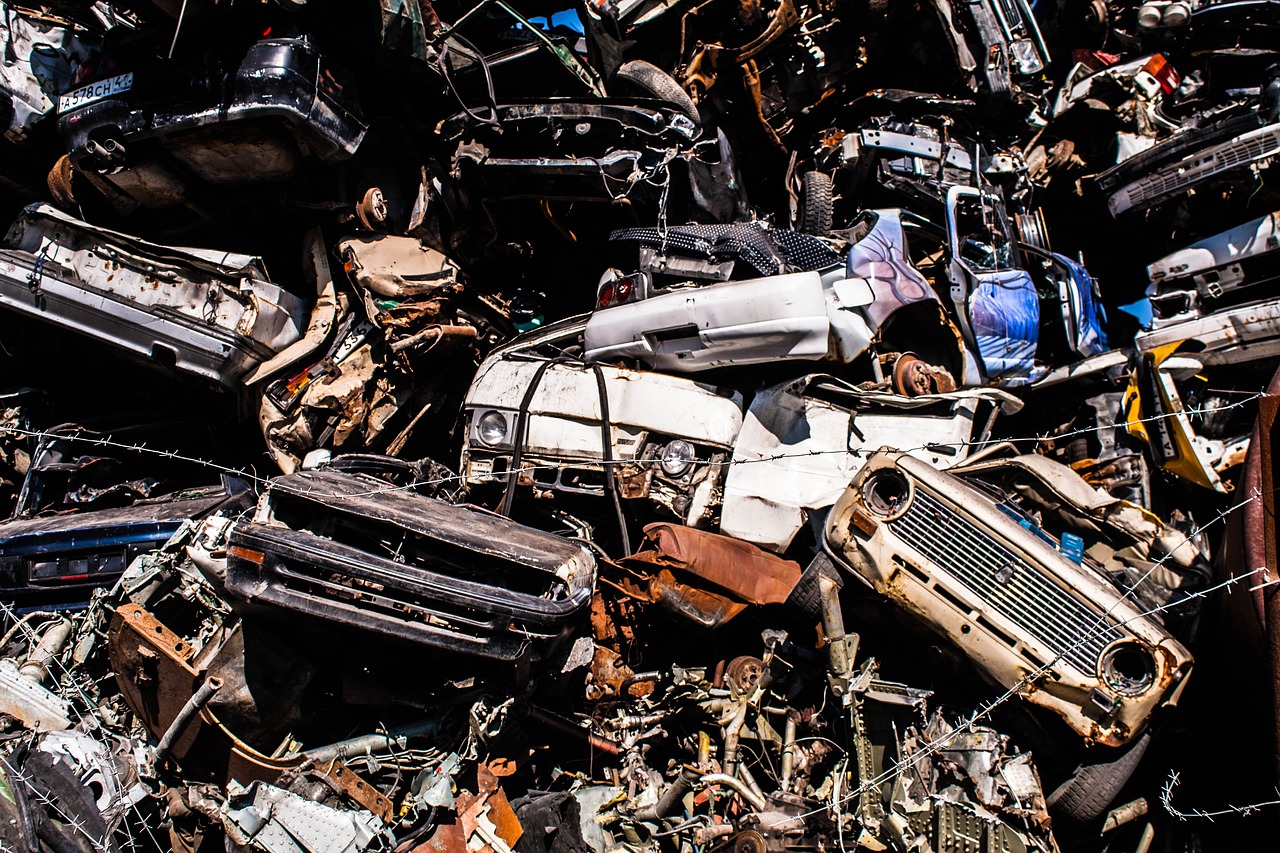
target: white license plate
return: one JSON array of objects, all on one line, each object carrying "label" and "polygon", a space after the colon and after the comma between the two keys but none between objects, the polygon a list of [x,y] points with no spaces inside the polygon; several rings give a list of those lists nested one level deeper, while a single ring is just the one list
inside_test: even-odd
[{"label": "white license plate", "polygon": [[80,107],[130,90],[133,82],[133,73],[120,75],[79,88],[60,96],[58,100],[58,112],[63,113]]}]

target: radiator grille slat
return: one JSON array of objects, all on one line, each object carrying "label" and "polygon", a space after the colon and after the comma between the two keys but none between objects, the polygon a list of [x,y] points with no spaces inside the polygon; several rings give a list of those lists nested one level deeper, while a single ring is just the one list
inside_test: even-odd
[{"label": "radiator grille slat", "polygon": [[1280,125],[1270,125],[1233,140],[1216,146],[1187,164],[1185,160],[1167,166],[1129,184],[1126,189],[1130,208],[1143,205],[1183,190],[1207,178],[1231,169],[1257,162],[1280,153]]},{"label": "radiator grille slat", "polygon": [[912,503],[903,515],[887,524],[894,534],[913,546],[932,563],[964,585],[997,612],[1084,673],[1096,673],[1104,647],[1122,634],[1111,619],[1100,621],[1103,613],[1071,596],[1029,563],[919,488]]}]

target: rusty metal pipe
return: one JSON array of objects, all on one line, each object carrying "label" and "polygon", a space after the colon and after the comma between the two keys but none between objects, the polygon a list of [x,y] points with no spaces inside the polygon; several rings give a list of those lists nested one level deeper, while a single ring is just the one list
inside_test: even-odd
[{"label": "rusty metal pipe", "polygon": [[1134,853],[1148,853],[1152,845],[1154,838],[1154,827],[1152,823],[1148,822],[1145,826],[1141,835],[1137,846]]},{"label": "rusty metal pipe", "polygon": [[1103,833],[1110,832],[1147,814],[1149,810],[1149,802],[1144,798],[1139,798],[1111,810],[1105,819],[1102,829]]},{"label": "rusty metal pipe", "polygon": [[618,689],[618,693],[624,697],[628,697],[630,688],[636,684],[644,682],[650,682],[657,681],[662,677],[663,673],[659,671],[647,671],[634,674],[623,680]]},{"label": "rusty metal pipe", "polygon": [[839,583],[824,575],[818,578],[822,609],[822,624],[827,643],[828,657],[828,666],[831,677],[833,691],[838,696],[842,694],[852,674],[853,661],[856,655],[858,640],[858,634],[847,635],[839,595]]},{"label": "rusty metal pipe", "polygon": [[390,344],[391,353],[399,353],[423,343],[434,337],[431,341],[433,345],[446,338],[450,338],[458,340],[474,340],[479,336],[475,327],[458,325],[432,325],[412,335],[395,341]]},{"label": "rusty metal pipe", "polygon": [[69,640],[72,632],[72,622],[63,618],[60,622],[45,629],[41,635],[39,641],[26,660],[19,668],[19,672],[25,677],[38,684],[45,682],[50,675],[49,666],[57,659]]},{"label": "rusty metal pipe", "polygon": [[749,768],[745,763],[740,763],[737,768],[737,776],[756,796],[761,802],[765,802],[766,796],[763,790],[755,779]]},{"label": "rusty metal pipe", "polygon": [[209,702],[223,685],[222,679],[215,677],[208,677],[178,712],[160,740],[155,752],[155,761],[158,766],[167,759],[178,738],[184,734],[194,717],[207,706]]},{"label": "rusty metal pipe", "polygon": [[304,754],[318,764],[326,764],[335,759],[346,760],[351,757],[365,755],[375,752],[392,751],[405,748],[409,737],[432,735],[439,729],[439,723],[435,720],[425,720],[417,723],[393,728],[386,731],[362,736],[306,750]]},{"label": "rusty metal pipe", "polygon": [[784,729],[784,736],[782,752],[780,788],[784,793],[788,792],[794,768],[794,762],[795,744],[797,732],[797,723],[793,716],[788,714]]},{"label": "rusty metal pipe", "polygon": [[723,773],[704,774],[699,781],[707,785],[715,784],[722,785],[731,789],[740,796],[757,811],[764,811],[767,807],[767,802],[750,789],[743,781]]},{"label": "rusty metal pipe", "polygon": [[747,701],[742,701],[733,716],[725,727],[724,734],[723,766],[725,774],[731,777],[735,774],[738,761],[740,733],[745,723],[748,706]]},{"label": "rusty metal pipe", "polygon": [[732,835],[736,832],[735,827],[730,823],[696,827],[693,830],[692,837],[695,845],[702,846],[707,844],[717,839]]},{"label": "rusty metal pipe", "polygon": [[592,747],[612,755],[617,755],[621,753],[621,746],[613,741],[584,730],[559,716],[535,707],[530,707],[528,713],[531,719],[563,733],[584,739]]},{"label": "rusty metal pipe", "polygon": [[643,715],[626,715],[614,720],[606,720],[605,725],[612,729],[623,730],[631,730],[649,727],[657,724],[667,717],[666,712],[653,712]]},{"label": "rusty metal pipe", "polygon": [[667,789],[659,800],[654,806],[640,810],[634,814],[638,820],[647,821],[654,821],[666,817],[680,807],[683,799],[691,791],[701,778],[701,774],[698,769],[688,765],[683,765],[680,773]]}]

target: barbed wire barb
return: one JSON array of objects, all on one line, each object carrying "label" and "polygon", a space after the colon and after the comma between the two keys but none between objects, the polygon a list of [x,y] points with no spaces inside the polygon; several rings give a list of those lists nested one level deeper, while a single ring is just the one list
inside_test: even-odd
[{"label": "barbed wire barb", "polygon": [[[1055,435],[1005,436],[954,442],[933,442],[923,445],[891,448],[896,451],[910,453],[931,451],[941,448],[960,450],[978,450],[1004,443],[1020,444],[1039,443],[1050,437],[1056,440],[1113,429],[1127,425],[1152,423],[1172,417],[1218,412],[1247,405],[1267,395],[1263,391],[1218,407],[1189,408],[1119,423],[1101,424]],[[248,470],[177,452],[158,450],[141,443],[120,442],[108,437],[86,436],[12,426],[0,427],[0,434],[9,433],[43,441],[47,438],[64,438],[92,445],[155,455],[200,466],[249,481],[259,488],[267,486],[273,478],[261,476]],[[390,484],[358,492],[326,493],[316,489],[290,489],[298,494],[322,496],[333,499],[363,498],[427,487],[463,483],[467,477],[463,474],[452,474],[448,476],[413,481],[399,485]],[[793,458],[812,458],[829,455],[865,456],[873,449],[842,446],[826,450],[809,448],[802,451],[771,454],[753,458],[731,458],[727,460],[699,460],[701,464],[724,467],[782,461]],[[550,463],[540,465],[524,464],[512,471],[517,474],[559,469],[562,465]],[[638,463],[633,459],[616,459],[608,461],[601,459],[591,462],[601,467],[631,465]],[[505,472],[497,477],[504,478],[511,472]]]},{"label": "barbed wire barb", "polygon": [[1181,810],[1173,806],[1172,801],[1173,792],[1181,782],[1181,774],[1176,771],[1171,771],[1161,790],[1160,796],[1162,807],[1172,816],[1181,821],[1187,821],[1193,818],[1215,822],[1215,818],[1234,815],[1246,817],[1269,807],[1280,806],[1280,788],[1275,789],[1278,798],[1241,806],[1228,805],[1220,809],[1212,810],[1193,809]]}]

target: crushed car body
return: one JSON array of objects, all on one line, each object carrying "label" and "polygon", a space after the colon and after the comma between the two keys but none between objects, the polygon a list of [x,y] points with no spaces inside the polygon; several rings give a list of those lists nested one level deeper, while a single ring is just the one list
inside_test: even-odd
[{"label": "crushed car body", "polygon": [[1029,701],[1057,712],[1082,738],[1118,747],[1137,735],[1155,708],[1174,696],[1191,669],[1192,657],[1183,646],[1104,579],[1101,572],[1067,553],[1084,546],[1077,533],[1057,540],[1005,502],[997,502],[977,489],[905,455],[881,454],[869,462],[832,511],[825,530],[826,548],[860,577],[954,641],[975,649],[973,658],[990,677]]},{"label": "crushed car body", "polygon": [[[272,481],[253,520],[236,524],[228,534],[226,578],[227,592],[246,605],[276,607],[459,653],[503,660],[543,656],[559,641],[585,607],[594,578],[595,559],[582,547],[486,513],[394,491],[378,494],[379,479],[334,472],[306,471]],[[399,542],[381,555],[361,549],[357,544],[368,539]],[[407,563],[409,553],[417,553],[417,567]]]},{"label": "crushed car body", "polygon": [[0,295],[4,306],[34,319],[63,326],[161,364],[234,389],[243,375],[299,338],[308,303],[271,282],[260,259],[232,254],[160,246],[80,222],[48,205],[31,207],[10,229],[0,256]]},{"label": "crushed car body", "polygon": [[1257,0],[604,0],[570,5],[517,0],[59,0],[0,3],[0,696],[0,850],[36,853],[1160,853],[1253,849],[1275,831],[1279,561],[1273,547],[1280,348],[1280,3]]}]

